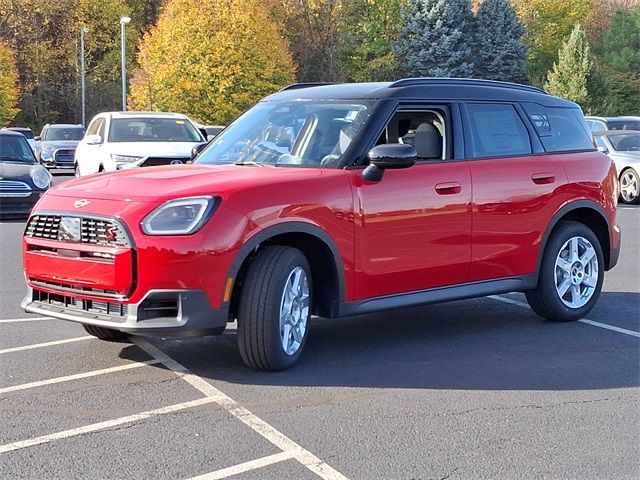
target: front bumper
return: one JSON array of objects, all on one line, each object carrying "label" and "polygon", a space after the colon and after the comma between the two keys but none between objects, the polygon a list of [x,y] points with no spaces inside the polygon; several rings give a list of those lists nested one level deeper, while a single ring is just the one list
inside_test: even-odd
[{"label": "front bumper", "polygon": [[33,190],[29,192],[3,193],[0,197],[0,217],[27,217],[33,208],[45,191]]},{"label": "front bumper", "polygon": [[138,335],[186,336],[218,335],[223,332],[228,321],[228,308],[213,308],[203,290],[153,290],[148,292],[140,302],[127,304],[98,300],[87,300],[62,293],[50,293],[44,290],[37,290],[30,287],[27,295],[21,305],[27,312],[120,331]]}]

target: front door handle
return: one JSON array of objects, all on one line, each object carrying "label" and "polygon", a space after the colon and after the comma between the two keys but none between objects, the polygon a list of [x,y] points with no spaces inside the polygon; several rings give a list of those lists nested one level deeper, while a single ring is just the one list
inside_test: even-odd
[{"label": "front door handle", "polygon": [[435,185],[435,189],[438,194],[443,195],[457,194],[461,192],[462,188],[460,183],[456,182],[446,182],[444,183],[439,183]]},{"label": "front door handle", "polygon": [[555,177],[552,173],[548,172],[542,172],[540,173],[536,173],[532,174],[531,179],[534,183],[539,184],[547,184],[554,183],[555,181]]}]

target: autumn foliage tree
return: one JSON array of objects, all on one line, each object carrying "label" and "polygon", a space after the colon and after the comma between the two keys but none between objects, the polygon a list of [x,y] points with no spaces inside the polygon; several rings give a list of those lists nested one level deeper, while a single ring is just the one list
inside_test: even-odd
[{"label": "autumn foliage tree", "polygon": [[0,127],[12,121],[18,111],[17,105],[18,101],[18,73],[15,62],[14,54],[11,48],[7,44],[0,42]]},{"label": "autumn foliage tree", "polygon": [[129,104],[132,109],[177,111],[185,113],[202,122],[227,123],[262,97],[293,81],[295,70],[287,45],[276,25],[269,19],[267,10],[261,0],[170,0],[166,5],[156,25],[142,40],[139,50],[139,68],[133,78],[130,90]]}]

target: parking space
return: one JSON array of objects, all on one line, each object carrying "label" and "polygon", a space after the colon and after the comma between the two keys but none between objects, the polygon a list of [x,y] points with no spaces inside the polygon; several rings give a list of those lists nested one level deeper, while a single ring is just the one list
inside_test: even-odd
[{"label": "parking space", "polygon": [[108,343],[89,338],[80,326],[56,320],[16,321],[31,318],[17,307],[25,290],[20,265],[21,221],[0,224],[2,252],[0,322],[0,478],[210,478],[275,479],[588,478],[637,478],[640,474],[637,446],[640,435],[640,285],[637,280],[640,269],[640,208],[620,208],[624,240],[619,266],[607,275],[601,300],[585,322],[555,323],[543,321],[524,306],[523,294],[511,294],[337,320],[314,319],[303,360],[292,370],[275,373],[253,371],[244,366],[237,351],[233,325],[223,336],[191,339],[137,338],[132,342]]}]

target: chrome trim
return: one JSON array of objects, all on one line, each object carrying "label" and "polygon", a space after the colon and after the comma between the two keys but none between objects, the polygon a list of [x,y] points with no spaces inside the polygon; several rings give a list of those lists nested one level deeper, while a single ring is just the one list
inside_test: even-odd
[{"label": "chrome trim", "polygon": [[0,191],[12,190],[27,191],[32,191],[31,186],[24,182],[20,181],[4,180],[0,180]]},{"label": "chrome trim", "polygon": [[68,293],[74,293],[92,297],[104,298],[122,301],[126,300],[127,297],[123,294],[114,294],[97,291],[95,290],[105,290],[103,289],[94,289],[90,287],[84,287],[66,286],[63,283],[49,282],[43,280],[29,279],[31,285],[44,288],[51,290]]},{"label": "chrome trim", "polygon": [[0,198],[23,198],[28,197],[33,193],[31,192],[18,192],[12,193],[4,192],[0,192]]}]

